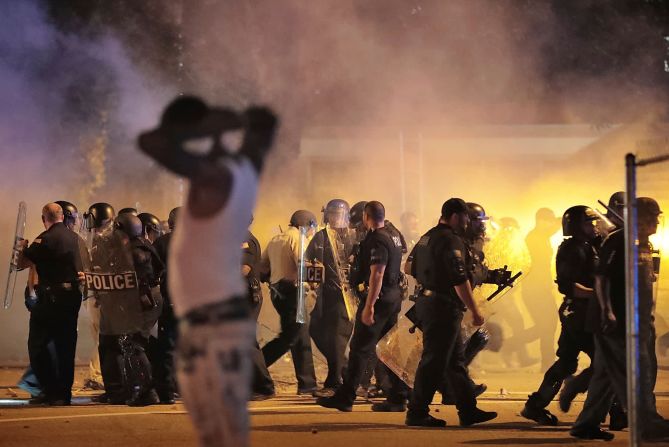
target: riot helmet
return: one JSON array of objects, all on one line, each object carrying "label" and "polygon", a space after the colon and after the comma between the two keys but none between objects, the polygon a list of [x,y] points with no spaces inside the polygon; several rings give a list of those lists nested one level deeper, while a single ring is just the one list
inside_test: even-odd
[{"label": "riot helmet", "polygon": [[141,213],[137,215],[142,224],[142,232],[147,238],[153,242],[161,233],[161,224],[159,219],[154,215],[150,213]]},{"label": "riot helmet", "polygon": [[335,229],[348,228],[350,220],[350,208],[348,202],[342,199],[334,199],[329,201],[323,209],[323,223]]},{"label": "riot helmet", "polygon": [[143,236],[143,226],[142,222],[139,217],[135,216],[131,213],[125,213],[118,216],[115,221],[115,227],[120,230],[124,233],[130,238],[135,238]]},{"label": "riot helmet", "polygon": [[349,215],[349,227],[353,228],[363,227],[363,219],[364,209],[367,203],[366,201],[359,201],[351,207]]},{"label": "riot helmet", "polygon": [[608,202],[608,206],[607,210],[606,217],[610,219],[616,226],[621,227],[624,225],[623,216],[624,216],[625,200],[625,193],[622,191],[618,191],[611,195]]},{"label": "riot helmet", "polygon": [[102,202],[93,204],[89,207],[88,212],[84,214],[85,225],[88,230],[99,229],[112,222],[115,216],[114,208],[110,204]]},{"label": "riot helmet", "polygon": [[75,229],[78,218],[78,211],[77,207],[73,204],[69,202],[65,201],[56,201],[55,203],[62,207],[63,214],[64,218],[63,223],[71,230]]},{"label": "riot helmet", "polygon": [[139,216],[137,215],[139,214],[137,209],[132,207],[128,207],[121,209],[118,213],[119,216],[123,214],[129,213],[135,216]]},{"label": "riot helmet", "polygon": [[600,219],[600,215],[591,208],[583,205],[576,206],[573,206],[566,210],[562,218],[562,228],[564,237],[583,236],[582,224],[586,222],[594,222]]},{"label": "riot helmet", "polygon": [[302,227],[317,227],[317,220],[315,215],[311,212],[307,210],[297,210],[291,216],[289,225],[297,228]]},{"label": "riot helmet", "polygon": [[467,206],[470,222],[466,233],[468,238],[474,239],[486,237],[486,223],[489,219],[483,207],[477,203],[467,202]]},{"label": "riot helmet", "polygon": [[168,224],[171,231],[175,231],[174,230],[179,213],[180,213],[181,207],[176,207],[171,210],[168,217]]}]

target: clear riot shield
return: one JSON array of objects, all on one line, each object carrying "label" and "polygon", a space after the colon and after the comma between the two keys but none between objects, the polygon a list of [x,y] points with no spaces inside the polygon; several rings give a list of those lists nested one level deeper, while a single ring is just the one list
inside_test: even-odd
[{"label": "clear riot shield", "polygon": [[20,251],[17,247],[17,245],[24,237],[27,207],[26,203],[22,201],[19,204],[15,230],[12,246],[12,250],[10,258],[9,269],[5,291],[4,302],[4,308],[7,309],[12,305],[17,276],[19,270],[18,265],[18,258]]},{"label": "clear riot shield", "polygon": [[379,342],[376,349],[378,358],[403,381],[411,388],[413,388],[415,377],[415,373],[423,351],[423,346],[422,333],[418,327],[412,302],[406,302],[408,307],[404,307],[398,319],[396,326],[391,329]]},{"label": "clear riot shield", "polygon": [[85,286],[89,299],[97,299],[100,306],[100,333],[104,335],[120,335],[141,332],[145,330],[144,311],[140,295],[138,280],[134,267],[132,254],[127,236],[122,232],[110,226],[103,231],[95,233],[92,238],[90,269],[85,272]]},{"label": "clear riot shield", "polygon": [[358,300],[349,282],[350,272],[350,265],[349,261],[353,248],[353,235],[349,229],[335,229],[327,225],[325,231],[328,238],[329,246],[332,252],[332,263],[326,266],[326,275],[330,274],[335,276],[343,298],[349,320],[353,322],[357,310]]},{"label": "clear riot shield", "polygon": [[[499,279],[496,284],[482,284],[474,289],[474,298],[487,318],[495,314],[495,306],[506,304],[500,298],[519,282],[530,269],[530,257],[523,238],[516,227],[500,228],[483,244],[483,252],[485,256],[484,265],[490,270],[499,271],[488,279]],[[412,307],[401,315],[396,326],[383,337],[377,345],[377,356],[409,386],[413,386],[416,370],[422,354],[422,332]],[[467,313],[463,322],[464,335],[467,340],[466,352],[470,352],[472,358],[489,342],[492,350],[500,350],[502,337],[500,326],[488,321],[482,328],[471,326],[471,318]]]},{"label": "clear riot shield", "polygon": [[299,255],[298,262],[298,299],[297,316],[296,321],[304,325],[308,320],[308,315],[314,306],[316,290],[322,284],[324,275],[323,271],[322,262],[320,265],[312,259],[308,259],[306,255],[307,249],[310,245],[309,233],[310,227],[300,227],[299,232],[300,236],[298,246]]},{"label": "clear riot shield", "polygon": [[[661,441],[669,441],[669,423],[661,416],[669,416],[665,408],[655,397],[669,392],[669,358],[666,353],[669,342],[669,327],[665,316],[669,310],[667,295],[669,291],[669,276],[662,273],[661,264],[666,262],[669,250],[669,229],[666,225],[664,215],[657,212],[669,210],[669,183],[666,179],[666,173],[669,168],[669,149],[666,144],[667,139],[665,134],[658,148],[653,145],[643,147],[639,156],[627,155],[627,178],[623,235],[610,235],[602,248],[600,257],[608,258],[612,246],[625,247],[625,258],[618,257],[619,264],[611,263],[610,275],[605,276],[609,289],[608,295],[616,321],[612,323],[609,318],[603,317],[602,322],[610,327],[598,339],[599,344],[615,354],[615,363],[620,369],[607,376],[626,404],[630,435],[630,446],[648,445]],[[625,282],[615,279],[624,276]]]}]

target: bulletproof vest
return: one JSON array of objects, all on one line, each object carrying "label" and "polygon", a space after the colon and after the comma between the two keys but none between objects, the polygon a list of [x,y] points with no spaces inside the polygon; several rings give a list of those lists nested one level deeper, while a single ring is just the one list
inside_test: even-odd
[{"label": "bulletproof vest", "polygon": [[420,237],[414,248],[414,256],[412,264],[412,275],[425,289],[434,290],[436,286],[435,267],[432,257],[432,248],[436,234],[436,227]]},{"label": "bulletproof vest", "polygon": [[465,273],[471,269],[471,261],[465,252],[463,257],[446,259],[447,252],[441,253],[440,250],[450,250],[449,246],[444,244],[444,239],[453,235],[453,230],[445,226],[436,226],[420,238],[414,249],[414,258],[412,264],[412,272],[417,281],[426,289],[445,294],[451,294],[453,285],[468,279]]}]

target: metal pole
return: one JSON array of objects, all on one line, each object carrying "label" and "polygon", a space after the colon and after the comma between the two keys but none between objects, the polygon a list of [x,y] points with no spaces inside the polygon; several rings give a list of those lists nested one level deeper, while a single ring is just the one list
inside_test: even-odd
[{"label": "metal pole", "polygon": [[418,150],[418,170],[419,192],[419,215],[420,223],[424,228],[424,223],[425,218],[424,213],[425,190],[424,175],[424,169],[423,146],[423,137],[422,133],[419,133]]},{"label": "metal pole", "polygon": [[400,131],[399,157],[400,161],[400,174],[401,196],[401,205],[402,213],[406,212],[406,192],[405,169],[405,142],[404,135],[403,131]]},{"label": "metal pole", "polygon": [[626,154],[626,165],[625,233],[625,257],[626,269],[625,273],[626,295],[626,318],[627,350],[626,354],[627,368],[627,408],[630,433],[630,446],[638,447],[640,437],[638,408],[640,391],[639,386],[639,354],[638,309],[639,305],[638,288],[638,250],[636,194],[636,158],[634,154]]}]

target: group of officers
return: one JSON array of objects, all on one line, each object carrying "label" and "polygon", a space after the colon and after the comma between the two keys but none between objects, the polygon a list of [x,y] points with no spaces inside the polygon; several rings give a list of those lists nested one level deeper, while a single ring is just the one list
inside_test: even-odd
[{"label": "group of officers", "polygon": [[[386,217],[384,206],[379,201],[359,202],[352,207],[342,199],[331,200],[323,209],[323,227],[319,230],[316,215],[304,209],[292,214],[288,229],[273,237],[263,251],[252,233],[242,245],[241,273],[247,280],[248,296],[257,321],[263,299],[261,281],[269,284],[271,301],[280,318],[280,333],[261,348],[257,342],[254,351],[253,399],[274,397],[274,384],[267,368],[290,350],[300,394],[313,394],[321,406],[350,412],[359,387],[375,375],[386,399],[371,406],[373,411],[406,413],[407,426],[443,427],[447,423],[428,414],[436,390],[451,395],[458,410],[460,426],[469,426],[496,418],[496,412],[479,410],[476,398],[483,390],[469,377],[466,340],[462,328],[464,312],[471,312],[474,327],[486,323],[472,290],[485,283],[510,286],[506,270],[488,267],[484,254],[487,216],[482,206],[453,197],[443,204],[438,224],[420,237],[412,233],[410,243]],[[99,351],[105,393],[99,400],[114,404],[143,405],[174,402],[177,395],[173,356],[178,325],[171,308],[166,282],[170,232],[163,233],[160,220],[154,215],[124,208],[117,215],[108,203],[94,203],[83,217],[88,234],[77,234],[78,211],[70,202],[59,202],[45,205],[42,217],[46,230],[21,252],[20,265],[35,267],[27,288],[26,304],[31,312],[29,345],[30,361],[43,393],[34,400],[57,405],[70,403],[77,332],[77,317],[82,300],[92,303],[91,322],[99,327]],[[599,428],[607,413],[611,413],[610,431],[626,428],[625,355],[625,276],[623,222],[624,195],[618,192],[611,197],[606,217],[586,206],[571,207],[562,215],[563,238],[556,259],[557,284],[564,299],[559,311],[562,327],[555,364],[547,371],[539,389],[529,397],[521,415],[543,425],[557,425],[557,418],[545,409],[567,381],[560,395],[560,409],[567,411],[576,394],[590,390],[585,405],[570,434],[583,439],[613,439],[612,434]],[[661,211],[655,199],[638,198],[640,254],[640,329],[642,373],[642,434],[649,439],[669,436],[669,425],[656,411],[653,393],[657,369],[653,317],[653,285],[656,275],[649,236],[655,233]],[[423,336],[423,349],[412,390],[375,357],[376,344],[396,325],[403,300],[408,296],[407,274],[417,282],[413,315]],[[89,286],[92,281],[84,272],[106,271],[113,264],[118,272],[135,271],[137,284],[126,303],[107,303],[104,290]],[[311,348],[311,339],[327,360],[328,373],[322,388],[317,387]],[[591,357],[591,366],[573,378],[581,351]],[[305,318],[305,296],[311,288],[316,294],[315,306]],[[114,253],[114,244],[127,248],[131,258],[122,261]],[[169,231],[174,228],[178,208],[169,213]],[[307,267],[318,273],[305,280],[301,275]]]},{"label": "group of officers", "polygon": [[[30,268],[29,280],[25,290],[25,304],[30,313],[28,349],[31,369],[38,383],[32,383],[32,404],[69,405],[72,398],[78,317],[82,301],[88,311],[95,349],[91,362],[91,377],[85,382],[89,388],[106,390],[97,400],[104,403],[140,406],[161,403],[174,403],[177,396],[173,357],[176,342],[177,322],[172,311],[166,284],[166,262],[172,231],[163,234],[162,222],[152,213],[139,213],[133,208],[123,208],[117,215],[112,206],[106,203],[95,203],[81,217],[75,205],[64,200],[45,205],[42,210],[42,219],[45,229],[29,246],[27,240],[19,241],[19,268]],[[178,208],[169,213],[168,230],[174,229]],[[95,375],[99,367],[103,384],[98,384]]]}]

